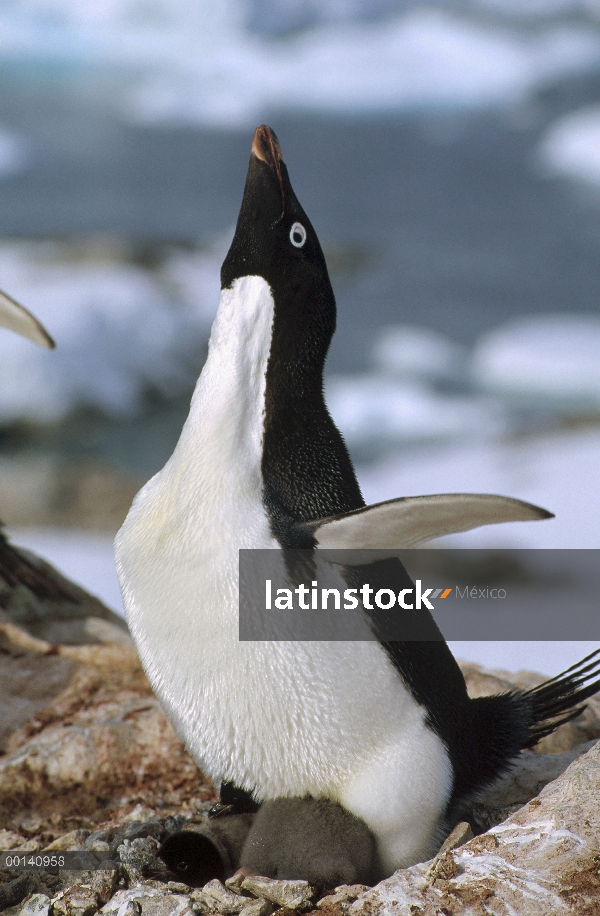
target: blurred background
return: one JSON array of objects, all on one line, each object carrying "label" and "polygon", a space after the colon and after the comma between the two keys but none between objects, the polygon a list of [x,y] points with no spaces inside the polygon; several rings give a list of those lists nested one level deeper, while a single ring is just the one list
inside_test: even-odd
[{"label": "blurred background", "polygon": [[[353,453],[366,501],[439,491],[491,491],[527,499],[557,513],[551,522],[483,529],[453,540],[456,546],[599,548],[600,539],[600,0],[188,0],[6,0],[0,6],[0,287],[35,312],[58,342],[56,352],[45,352],[3,331],[0,340],[0,514],[14,542],[30,545],[117,610],[120,603],[110,544],[138,487],[165,463],[177,439],[202,362],[219,296],[219,267],[229,245],[240,204],[253,129],[263,121],[276,129],[296,192],[322,240],[338,302],[338,326],[327,367],[327,402]],[[586,644],[456,645],[462,657],[552,673],[585,653]]]}]

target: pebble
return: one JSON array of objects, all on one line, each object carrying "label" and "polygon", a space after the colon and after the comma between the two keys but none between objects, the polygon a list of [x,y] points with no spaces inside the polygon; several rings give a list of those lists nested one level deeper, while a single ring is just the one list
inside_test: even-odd
[{"label": "pebble", "polygon": [[51,899],[45,894],[38,893],[31,896],[23,905],[21,909],[21,916],[49,916],[51,903]]},{"label": "pebble", "polygon": [[0,829],[0,851],[13,851],[21,847],[24,841],[24,837],[8,829]]},{"label": "pebble", "polygon": [[90,844],[86,843],[85,846],[86,849],[92,852],[99,853],[108,858],[110,848],[109,843],[104,840],[93,840]]},{"label": "pebble", "polygon": [[274,904],[267,900],[263,899],[258,899],[247,904],[240,912],[240,916],[271,916],[275,908]]},{"label": "pebble", "polygon": [[0,912],[10,907],[18,905],[29,894],[38,889],[38,882],[35,873],[31,872],[24,872],[0,888]]},{"label": "pebble", "polygon": [[138,838],[130,841],[126,840],[118,848],[119,855],[122,862],[140,868],[144,867],[152,862],[156,856],[159,846],[158,842],[153,838],[148,837],[144,838]]},{"label": "pebble", "polygon": [[98,910],[98,897],[91,887],[79,886],[76,885],[58,894],[51,902],[53,916],[94,916]]},{"label": "pebble", "polygon": [[326,906],[349,903],[357,899],[370,888],[367,885],[357,884],[355,885],[343,885],[336,887],[334,893],[324,897],[316,904],[317,908],[321,908]]},{"label": "pebble", "polygon": [[241,871],[233,875],[225,880],[225,886],[234,893],[238,894],[242,894],[242,884],[245,879],[246,875]]},{"label": "pebble", "polygon": [[438,857],[457,848],[472,839],[474,835],[469,822],[461,822],[455,826],[444,842],[438,853]]},{"label": "pebble", "polygon": [[242,889],[248,891],[255,896],[264,898],[279,906],[283,906],[293,909],[300,909],[311,906],[314,892],[312,888],[307,881],[297,880],[278,880],[254,876],[249,876],[242,882]]},{"label": "pebble", "polygon": [[65,834],[46,846],[43,851],[59,851],[78,850],[84,848],[85,841],[90,836],[90,831],[85,829],[76,829]]},{"label": "pebble", "polygon": [[165,890],[163,885],[162,891],[147,884],[143,884],[131,889],[118,891],[100,911],[103,916],[138,916],[142,913],[146,916],[193,916],[188,896],[172,894]]},{"label": "pebble", "polygon": [[190,891],[190,887],[182,882],[172,881],[168,881],[167,886],[168,890],[173,893],[181,893],[188,894]]},{"label": "pebble", "polygon": [[247,897],[245,898],[233,892],[226,887],[217,879],[213,879],[205,885],[198,899],[201,903],[205,902],[212,908],[216,910],[224,916],[237,916],[250,901]]}]

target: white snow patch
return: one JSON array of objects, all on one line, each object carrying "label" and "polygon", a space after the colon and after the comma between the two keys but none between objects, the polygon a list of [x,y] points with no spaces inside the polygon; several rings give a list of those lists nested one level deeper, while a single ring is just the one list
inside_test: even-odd
[{"label": "white snow patch", "polygon": [[526,401],[540,401],[574,409],[600,409],[600,318],[595,315],[545,314],[514,320],[486,334],[478,343],[473,354],[473,372],[476,379],[484,388],[496,394]]},{"label": "white snow patch", "polygon": [[[25,242],[0,245],[0,283],[2,288],[36,314],[56,341],[57,351],[45,351],[12,334],[2,334],[0,341],[0,421],[22,418],[47,421],[59,420],[79,405],[95,406],[115,415],[130,415],[139,408],[144,390],[150,385],[173,395],[192,382],[190,363],[207,337],[209,304],[212,295],[218,304],[218,291],[202,259],[194,277],[198,285],[194,294],[177,295],[177,279],[183,270],[176,257],[167,266],[167,278],[124,262],[79,259],[58,244]],[[214,263],[211,271],[218,278],[218,264]]]},{"label": "white snow patch", "polygon": [[566,114],[549,127],[539,144],[538,157],[548,175],[553,176],[566,177],[600,186],[600,106],[594,104]]},{"label": "white snow patch", "polygon": [[170,121],[208,123],[235,127],[253,124],[274,110],[289,109],[354,112],[377,110],[394,111],[420,106],[465,106],[513,103],[535,88],[562,75],[596,66],[600,58],[600,38],[591,24],[539,23],[536,31],[526,32],[513,23],[459,15],[439,9],[418,7],[377,21],[322,22],[306,32],[275,40],[248,33],[245,27],[247,5],[239,0],[160,0],[146,3],[129,0],[83,3],[78,0],[29,0],[0,7],[0,51],[6,61],[50,61],[65,67],[94,67],[133,89],[127,93],[115,92],[115,102],[127,116],[140,122]]},{"label": "white snow patch", "polygon": [[382,371],[398,377],[446,378],[460,374],[466,355],[465,348],[453,342],[440,333],[422,327],[409,325],[394,325],[381,328],[376,336],[373,347],[374,364]]},{"label": "white snow patch", "polygon": [[423,440],[488,436],[503,432],[505,425],[501,408],[493,402],[484,398],[477,398],[441,395],[422,383],[408,379],[399,380],[375,374],[366,374],[362,376],[329,376],[326,381],[326,399],[331,414],[350,447],[372,444],[407,443]]}]

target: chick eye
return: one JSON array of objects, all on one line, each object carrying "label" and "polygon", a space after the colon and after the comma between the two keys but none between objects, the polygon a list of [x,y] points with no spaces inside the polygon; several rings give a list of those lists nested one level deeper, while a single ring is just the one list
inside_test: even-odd
[{"label": "chick eye", "polygon": [[291,228],[289,237],[291,242],[295,247],[300,248],[304,245],[307,237],[306,231],[303,225],[296,221]]}]

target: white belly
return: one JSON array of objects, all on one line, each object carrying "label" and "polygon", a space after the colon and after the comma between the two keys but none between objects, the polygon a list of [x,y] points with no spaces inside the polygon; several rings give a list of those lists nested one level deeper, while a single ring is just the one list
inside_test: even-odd
[{"label": "white belly", "polygon": [[[189,417],[177,448],[164,469],[141,490],[116,540],[117,565],[130,629],[152,686],[176,730],[201,768],[216,781],[227,780],[256,793],[258,799],[307,794],[337,799],[365,820],[378,837],[385,871],[413,862],[430,853],[432,836],[451,789],[451,770],[443,743],[424,723],[424,710],[413,699],[380,646],[374,642],[240,642],[238,638],[238,549],[276,547],[261,500],[260,453],[262,430],[261,392],[268,353],[261,338],[273,303],[265,281],[254,278],[255,308],[245,316],[236,349],[232,313],[239,325],[238,284],[248,283],[247,277],[223,294],[208,360],[196,390]],[[230,377],[223,379],[223,355],[231,367]]]}]

